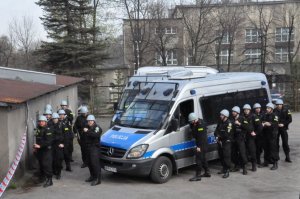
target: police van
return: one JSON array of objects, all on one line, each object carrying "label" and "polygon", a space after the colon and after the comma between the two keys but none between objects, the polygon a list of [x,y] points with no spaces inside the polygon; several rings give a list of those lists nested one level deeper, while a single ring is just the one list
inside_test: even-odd
[{"label": "police van", "polygon": [[120,117],[117,123],[113,126],[105,133],[101,136],[101,157],[103,169],[111,172],[137,175],[148,176],[156,183],[163,183],[168,181],[171,177],[173,173],[177,173],[179,169],[185,167],[195,164],[193,153],[196,144],[192,138],[188,122],[188,117],[189,113],[194,112],[207,123],[208,131],[208,146],[207,160],[218,159],[216,139],[215,140],[214,133],[219,116],[219,112],[223,109],[230,109],[236,105],[241,107],[246,103],[250,104],[259,103],[264,107],[270,100],[270,93],[268,83],[264,74],[258,73],[222,73],[208,74],[210,73],[196,74],[186,72],[185,74],[177,75],[170,75],[166,78],[145,82],[139,82],[140,86],[136,95],[126,110]]}]

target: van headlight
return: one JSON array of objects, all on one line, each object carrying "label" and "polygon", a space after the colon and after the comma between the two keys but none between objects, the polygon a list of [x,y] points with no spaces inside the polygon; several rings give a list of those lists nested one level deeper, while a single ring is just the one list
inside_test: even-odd
[{"label": "van headlight", "polygon": [[141,144],[143,145],[139,145],[132,148],[129,152],[127,156],[128,159],[136,159],[142,157],[145,153],[146,152],[149,145],[147,144]]}]

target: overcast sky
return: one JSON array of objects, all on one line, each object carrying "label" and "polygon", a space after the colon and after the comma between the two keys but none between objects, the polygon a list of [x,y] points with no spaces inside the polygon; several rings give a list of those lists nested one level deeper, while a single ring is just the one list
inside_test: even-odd
[{"label": "overcast sky", "polygon": [[[40,20],[39,17],[42,16],[42,9],[34,3],[38,0],[0,0],[0,36],[8,33],[8,25],[14,18],[19,19],[23,18],[21,17],[23,16],[27,16],[32,18],[34,24],[34,28],[37,34],[38,39],[39,38],[44,39],[46,38],[46,34],[44,30]],[[177,2],[178,3],[181,1],[192,1],[190,0],[173,0],[173,2]],[[167,1],[171,2],[170,0]]]}]

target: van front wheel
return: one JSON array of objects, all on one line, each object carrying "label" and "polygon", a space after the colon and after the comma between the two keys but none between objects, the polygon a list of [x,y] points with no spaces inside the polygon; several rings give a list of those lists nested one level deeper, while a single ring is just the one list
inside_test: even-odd
[{"label": "van front wheel", "polygon": [[168,181],[171,178],[172,174],[172,164],[170,159],[164,156],[159,156],[161,157],[158,157],[154,164],[153,164],[150,176],[153,182],[158,183],[164,183]]}]

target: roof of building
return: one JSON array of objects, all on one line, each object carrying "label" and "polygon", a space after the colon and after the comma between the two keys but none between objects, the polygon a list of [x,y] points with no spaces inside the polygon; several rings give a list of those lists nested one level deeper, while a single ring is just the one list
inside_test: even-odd
[{"label": "roof of building", "polygon": [[57,75],[56,78],[56,84],[47,84],[35,82],[26,81],[0,78],[0,103],[16,104],[23,103],[31,99],[33,99],[45,94],[58,90],[62,88],[76,84],[84,80],[83,78],[78,78],[67,76]]}]

